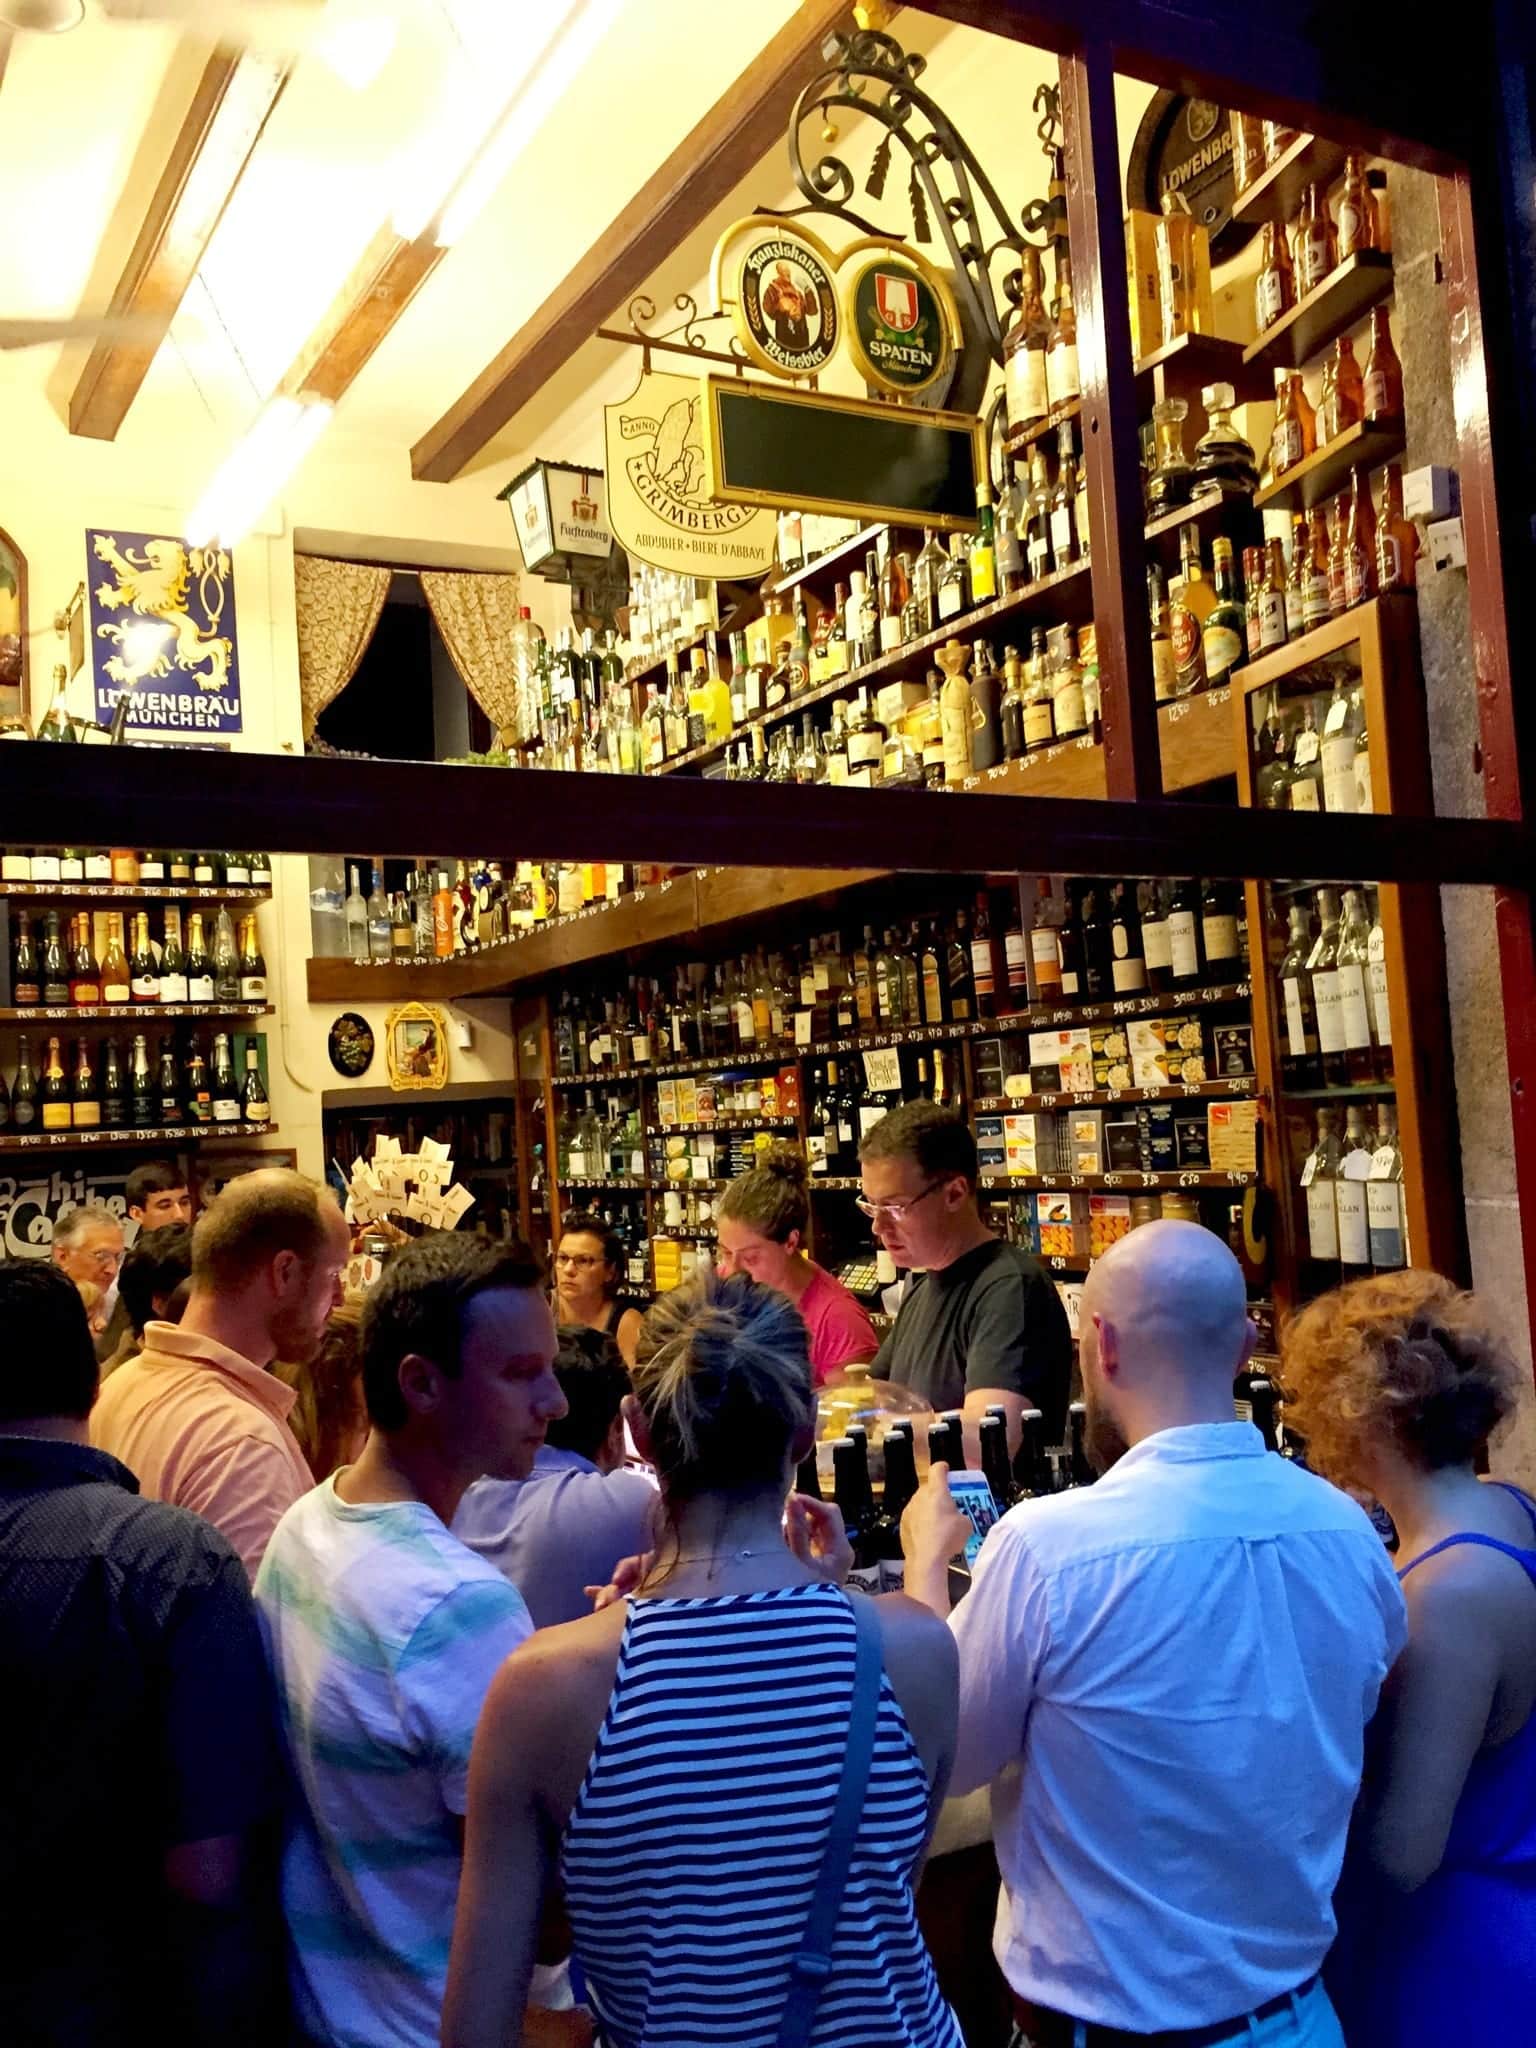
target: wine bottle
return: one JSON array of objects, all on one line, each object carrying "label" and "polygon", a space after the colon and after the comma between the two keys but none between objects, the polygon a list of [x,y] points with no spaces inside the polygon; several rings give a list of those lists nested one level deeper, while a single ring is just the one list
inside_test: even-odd
[{"label": "wine bottle", "polygon": [[42,999],[42,986],[37,948],[32,937],[30,915],[22,910],[17,915],[17,935],[13,961],[12,1000],[17,1007],[40,1006]]},{"label": "wine bottle", "polygon": [[11,1098],[3,1073],[0,1071],[0,1132],[9,1129],[11,1124]]},{"label": "wine bottle", "polygon": [[129,964],[122,942],[122,913],[108,913],[108,941],[101,964],[101,992],[103,1002],[108,1005],[127,1004],[131,999],[131,985]]},{"label": "wine bottle", "polygon": [[240,1000],[240,973],[234,926],[227,907],[221,906],[215,923],[212,953],[212,1000],[222,1004]]},{"label": "wine bottle", "polygon": [[18,1039],[18,1064],[11,1097],[11,1116],[13,1125],[17,1131],[28,1131],[36,1124],[38,1112],[38,1086],[31,1062],[29,1039],[23,1035]]},{"label": "wine bottle", "polygon": [[213,1044],[211,1093],[214,1123],[238,1123],[241,1114],[229,1036],[222,1031],[215,1035]]},{"label": "wine bottle", "polygon": [[104,1043],[102,1073],[102,1124],[108,1128],[122,1128],[127,1120],[127,1094],[118,1038],[110,1035]]},{"label": "wine bottle", "polygon": [[194,1036],[189,1042],[184,1065],[184,1094],[189,1118],[194,1124],[205,1125],[212,1121],[212,1100],[207,1059],[200,1038]]},{"label": "wine bottle", "polygon": [[265,1085],[261,1078],[258,1046],[253,1041],[246,1045],[245,1058],[246,1073],[241,1091],[241,1107],[243,1120],[248,1123],[266,1123],[270,1118],[270,1108]]},{"label": "wine bottle", "polygon": [[212,967],[205,946],[202,913],[193,910],[189,916],[186,956],[186,970],[189,1002],[206,1004],[214,1001],[214,987]]},{"label": "wine bottle", "polygon": [[133,947],[130,963],[131,1000],[136,1004],[154,1004],[160,1001],[159,969],[150,940],[148,912],[135,913]]},{"label": "wine bottle", "polygon": [[164,1004],[185,1004],[190,1000],[185,952],[183,948],[179,908],[172,906],[165,910],[163,942],[160,963],[160,1001]]},{"label": "wine bottle", "polygon": [[98,1006],[101,1001],[100,973],[91,948],[90,937],[90,921],[87,913],[81,912],[74,918],[74,940],[71,957],[70,1000],[73,1006],[81,1008]]},{"label": "wine bottle", "polygon": [[70,1089],[62,1061],[60,1039],[55,1036],[49,1038],[41,1090],[42,1126],[44,1130],[68,1130],[72,1124]]},{"label": "wine bottle", "polygon": [[162,1035],[159,1041],[158,1058],[158,1105],[159,1121],[162,1125],[171,1126],[183,1122],[183,1111],[177,1062],[173,1040],[168,1036]]},{"label": "wine bottle", "polygon": [[102,1122],[102,1104],[91,1059],[89,1042],[83,1037],[76,1042],[71,1105],[73,1127],[80,1129],[98,1129]]},{"label": "wine bottle", "polygon": [[60,934],[60,915],[50,910],[45,917],[45,938],[42,961],[42,1002],[49,1007],[63,1007],[68,1005],[70,998],[68,965]]},{"label": "wine bottle", "polygon": [[265,961],[259,946],[255,913],[250,913],[242,921],[239,973],[239,999],[243,1002],[265,1002],[267,998],[267,971]]},{"label": "wine bottle", "polygon": [[141,1033],[135,1035],[132,1042],[129,1099],[131,1125],[136,1128],[151,1128],[156,1122],[157,1097],[153,1078],[151,1074],[146,1036]]}]

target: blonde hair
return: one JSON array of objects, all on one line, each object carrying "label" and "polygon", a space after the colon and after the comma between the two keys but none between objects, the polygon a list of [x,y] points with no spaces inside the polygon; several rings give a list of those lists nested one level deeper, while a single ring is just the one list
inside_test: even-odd
[{"label": "blonde hair", "polygon": [[1475,1297],[1434,1272],[1408,1269],[1351,1282],[1317,1299],[1290,1320],[1283,1333],[1282,1360],[1287,1420],[1305,1437],[1309,1463],[1338,1483],[1357,1482],[1371,1446],[1389,1437],[1406,1457],[1427,1471],[1471,1461],[1515,1403],[1519,1371]]},{"label": "blonde hair", "polygon": [[689,1499],[708,1492],[749,1492],[780,1483],[791,1444],[813,1423],[814,1403],[806,1327],[796,1308],[781,1294],[737,1273],[726,1279],[714,1274],[662,1297],[643,1319],[632,1376],[634,1393],[646,1417],[657,1470],[672,1499]]},{"label": "blonde hair", "polygon": [[772,1242],[784,1244],[792,1232],[799,1231],[803,1239],[809,1220],[809,1173],[806,1158],[795,1146],[782,1142],[769,1147],[757,1165],[737,1177],[728,1185],[717,1208],[720,1217],[741,1222]]}]

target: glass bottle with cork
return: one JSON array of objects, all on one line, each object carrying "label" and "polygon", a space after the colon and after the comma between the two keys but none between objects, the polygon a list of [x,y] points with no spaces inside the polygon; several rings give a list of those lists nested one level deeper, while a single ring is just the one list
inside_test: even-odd
[{"label": "glass bottle with cork", "polygon": [[1070,253],[1065,242],[1058,239],[1055,245],[1057,299],[1047,339],[1046,367],[1049,400],[1052,407],[1059,407],[1081,397],[1075,312],[1073,300]]},{"label": "glass bottle with cork", "polygon": [[1043,303],[1040,252],[1028,245],[1021,252],[1021,275],[1018,313],[1006,336],[1004,362],[1007,416],[1007,450],[1010,457],[1022,456],[1030,431],[1046,418],[1049,408],[1046,356],[1051,327]]},{"label": "glass bottle with cork", "polygon": [[1231,415],[1236,403],[1234,388],[1228,383],[1216,383],[1203,388],[1201,396],[1208,423],[1196,446],[1191,471],[1193,495],[1216,491],[1227,497],[1251,497],[1258,487],[1259,473],[1253,446],[1233,426]]},{"label": "glass bottle with cork", "polygon": [[1187,401],[1179,396],[1158,400],[1152,408],[1155,442],[1155,464],[1147,489],[1148,513],[1155,518],[1187,502],[1193,493],[1193,470],[1184,448],[1183,431],[1189,408]]}]

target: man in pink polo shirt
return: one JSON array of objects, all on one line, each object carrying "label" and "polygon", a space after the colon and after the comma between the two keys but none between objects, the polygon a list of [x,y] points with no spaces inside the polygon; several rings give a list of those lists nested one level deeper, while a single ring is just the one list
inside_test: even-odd
[{"label": "man in pink polo shirt", "polygon": [[238,1178],[200,1215],[192,1237],[192,1293],[180,1323],[149,1322],[142,1352],[110,1377],[91,1417],[91,1440],[134,1472],[145,1495],[196,1511],[224,1533],[253,1577],[273,1530],[287,1510],[314,1482],[287,1418],[297,1394],[269,1371],[275,1359],[304,1363],[316,1354],[329,1315],[342,1298],[341,1278],[349,1253],[348,1228],[330,1193],[288,1169],[265,1169]]}]

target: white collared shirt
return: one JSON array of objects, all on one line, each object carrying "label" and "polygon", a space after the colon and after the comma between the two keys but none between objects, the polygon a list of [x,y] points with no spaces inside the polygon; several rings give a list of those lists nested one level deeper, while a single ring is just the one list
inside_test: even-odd
[{"label": "white collared shirt", "polygon": [[993,1789],[994,1831],[1003,1880],[995,1947],[1014,1990],[1044,2006],[1136,2032],[1216,2024],[1297,1986],[1318,1970],[1335,1932],[1331,1900],[1362,1765],[1363,1734],[1385,1675],[1406,1640],[1405,1606],[1387,1555],[1366,1516],[1347,1496],[1266,1449],[1250,1423],[1170,1428],[1136,1444],[1096,1486],[1018,1505],[987,1535],[970,1592],[951,1617],[961,1661],[960,1731],[953,1793],[1008,1775]]}]

